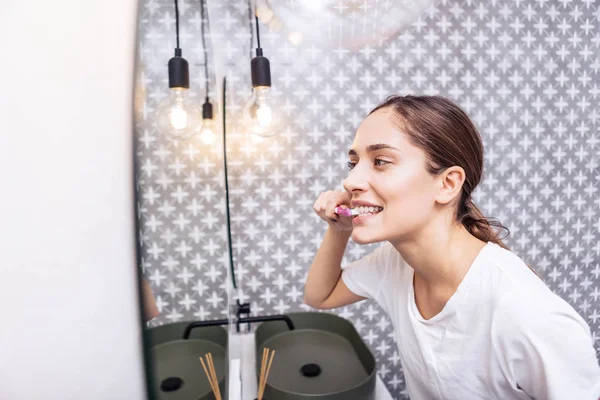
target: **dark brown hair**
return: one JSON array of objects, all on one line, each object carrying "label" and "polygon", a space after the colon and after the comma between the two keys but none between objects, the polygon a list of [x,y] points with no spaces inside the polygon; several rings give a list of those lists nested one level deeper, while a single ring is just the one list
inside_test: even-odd
[{"label": "dark brown hair", "polygon": [[[508,249],[502,240],[509,235],[510,231],[494,218],[486,218],[471,199],[471,194],[482,178],[484,149],[480,134],[466,113],[456,104],[448,99],[438,96],[407,96],[392,96],[372,110],[370,114],[380,109],[387,108],[391,109],[397,118],[394,122],[403,133],[407,135],[410,142],[424,151],[428,159],[427,168],[431,174],[438,174],[453,166],[463,167],[466,176],[458,203],[456,218],[474,236],[485,242],[489,241]],[[505,230],[507,235],[500,239],[498,230]]]}]

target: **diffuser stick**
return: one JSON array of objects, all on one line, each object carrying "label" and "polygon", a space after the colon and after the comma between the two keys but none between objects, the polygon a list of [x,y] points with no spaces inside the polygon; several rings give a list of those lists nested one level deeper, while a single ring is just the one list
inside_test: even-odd
[{"label": "diffuser stick", "polygon": [[264,374],[266,366],[266,356],[267,348],[263,348],[263,351],[261,361],[261,367],[259,383],[259,397],[258,395],[259,400],[261,399],[260,392],[260,388],[261,388],[263,384]]},{"label": "diffuser stick", "polygon": [[214,394],[215,392],[214,384],[211,378],[211,375],[208,370],[202,357],[199,357],[200,360],[202,364],[204,370],[207,377],[212,391],[213,391]]},{"label": "diffuser stick", "polygon": [[262,400],[266,386],[267,381],[275,353],[275,351],[270,352],[269,348],[263,348],[263,355],[259,385],[259,390],[257,398],[258,400]]},{"label": "diffuser stick", "polygon": [[216,390],[216,396],[217,400],[221,400],[221,396],[220,389],[216,372],[214,365],[213,359],[211,353],[208,353],[207,356],[211,370],[213,378],[214,386]]}]

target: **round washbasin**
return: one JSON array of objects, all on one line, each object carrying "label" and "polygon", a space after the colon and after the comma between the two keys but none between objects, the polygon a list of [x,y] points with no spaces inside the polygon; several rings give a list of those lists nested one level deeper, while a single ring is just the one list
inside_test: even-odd
[{"label": "round washbasin", "polygon": [[321,313],[286,314],[294,323],[296,330],[288,331],[283,324],[279,323],[279,329],[274,329],[276,322],[263,323],[257,330],[257,375],[260,375],[262,349],[266,347],[276,352],[269,375],[264,397],[268,400],[297,400],[306,399],[349,400],[356,399],[365,400],[374,399],[375,393],[376,371],[374,358],[349,321],[331,314]]},{"label": "round washbasin", "polygon": [[[189,323],[177,323],[151,329],[149,335],[152,347],[150,352],[153,376],[153,390],[154,398],[158,400],[213,400],[214,396],[201,362],[200,357],[204,358],[206,364],[206,354],[210,353],[212,357],[221,392],[224,396],[227,355],[225,348],[227,333],[222,327],[208,327],[201,329],[195,329],[188,339],[182,339],[183,331]],[[205,330],[207,339],[203,339],[203,330]]]}]

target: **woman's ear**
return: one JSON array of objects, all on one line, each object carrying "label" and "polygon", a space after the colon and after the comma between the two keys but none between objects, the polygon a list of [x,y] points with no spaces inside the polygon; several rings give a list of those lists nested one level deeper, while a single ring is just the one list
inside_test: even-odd
[{"label": "woman's ear", "polygon": [[463,168],[458,166],[452,166],[440,173],[438,178],[439,188],[436,201],[441,204],[447,204],[460,195],[466,176]]}]

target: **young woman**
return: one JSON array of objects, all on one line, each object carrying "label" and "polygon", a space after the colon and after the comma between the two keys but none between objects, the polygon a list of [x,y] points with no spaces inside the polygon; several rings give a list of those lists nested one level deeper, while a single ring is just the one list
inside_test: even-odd
[{"label": "young woman", "polygon": [[[521,259],[506,248],[492,227],[502,225],[484,218],[472,201],[471,194],[481,180],[483,167],[483,145],[475,126],[457,105],[442,97],[394,96],[373,110],[359,127],[349,154],[349,174],[344,183],[345,191],[330,191],[321,194],[314,205],[315,212],[330,225],[309,271],[305,289],[305,303],[319,309],[337,308],[368,298],[375,299],[392,319],[409,396],[413,400],[450,399],[463,400],[478,399],[516,399],[597,400],[600,396],[600,369],[588,325],[569,304],[553,293]],[[384,242],[377,250],[341,270],[342,257],[350,237],[359,244]],[[335,214],[337,207],[359,209],[360,214],[351,218]]]}]

